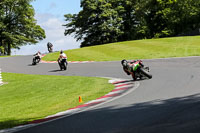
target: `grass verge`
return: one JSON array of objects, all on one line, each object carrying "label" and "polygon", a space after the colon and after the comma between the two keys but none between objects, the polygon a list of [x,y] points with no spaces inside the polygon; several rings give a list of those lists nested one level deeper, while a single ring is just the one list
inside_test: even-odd
[{"label": "grass verge", "polygon": [[78,98],[80,95],[84,102],[92,100],[104,95],[112,90],[115,87],[111,84],[108,84],[108,80],[101,78],[84,77],[72,76],[56,76],[30,75],[20,74],[6,73],[2,73],[3,81],[8,83],[0,87],[0,129],[9,128],[20,124],[24,124],[30,121],[43,118],[49,115],[51,115],[61,111],[63,111],[76,106],[79,105]]},{"label": "grass verge", "polygon": [[[65,51],[68,57],[69,62],[70,61],[113,61],[125,59],[145,59],[160,58],[175,57],[196,56],[200,56],[200,36],[194,36],[190,37],[189,36],[185,37],[175,37],[171,38],[153,39],[140,40],[132,41],[121,42],[103,45],[89,47],[77,49],[69,50]],[[43,58],[43,60],[52,61],[57,60],[59,53],[57,52],[49,54]]]},{"label": "grass verge", "polygon": [[13,55],[9,56],[5,55],[6,56],[0,56],[0,58],[4,58],[7,57],[12,58],[10,57],[22,56],[20,55]]}]

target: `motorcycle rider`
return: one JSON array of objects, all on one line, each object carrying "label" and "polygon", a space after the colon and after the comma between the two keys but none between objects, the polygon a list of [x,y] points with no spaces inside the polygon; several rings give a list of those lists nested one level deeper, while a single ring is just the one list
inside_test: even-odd
[{"label": "motorcycle rider", "polygon": [[48,41],[47,46],[49,53],[53,51],[53,44],[49,42]]},{"label": "motorcycle rider", "polygon": [[[35,55],[34,53],[34,57],[33,60],[37,60],[38,58],[39,61],[37,62],[40,62],[42,56],[40,51],[38,51]],[[33,62],[34,62],[35,61],[33,61]]]},{"label": "motorcycle rider", "polygon": [[57,60],[60,67],[61,63],[62,63],[66,62],[67,58],[66,54],[61,50],[60,53],[58,60]]},{"label": "motorcycle rider", "polygon": [[121,61],[121,63],[123,67],[124,72],[126,72],[128,76],[129,75],[131,74],[134,80],[136,80],[135,75],[133,70],[134,66],[134,63],[137,61],[133,60],[130,62],[128,62],[128,61],[124,59],[124,60]]}]

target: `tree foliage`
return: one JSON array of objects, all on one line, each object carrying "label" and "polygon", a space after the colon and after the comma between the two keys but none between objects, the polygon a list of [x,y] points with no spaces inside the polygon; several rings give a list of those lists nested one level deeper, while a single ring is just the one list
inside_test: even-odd
[{"label": "tree foliage", "polygon": [[144,4],[137,6],[139,7],[138,14],[139,16],[140,14],[139,20],[140,22],[139,29],[142,29],[143,32],[142,37],[148,38],[159,37],[177,36],[194,30],[200,28],[200,15],[199,17],[200,11],[200,1],[192,0],[143,0],[139,0]]},{"label": "tree foliage", "polygon": [[45,33],[43,29],[39,26],[34,18],[34,10],[31,4],[29,3],[33,0],[1,0],[0,3],[0,45],[4,50],[4,54],[6,54],[10,55],[11,53],[11,48],[15,48],[19,49],[19,47],[25,45],[30,44],[34,44],[38,42],[38,40],[41,40],[45,38]]},{"label": "tree foliage", "polygon": [[150,38],[165,37],[172,36],[183,35],[190,32],[200,28],[200,0],[82,0],[81,3],[82,10],[77,14],[66,14],[65,16],[67,24],[63,26],[66,26],[65,35],[74,34],[77,40],[82,40],[81,47],[88,46],[103,44],[112,42],[139,39]]},{"label": "tree foliage", "polygon": [[66,21],[70,22],[65,25],[67,28],[66,32],[65,30],[65,35],[75,33],[75,37],[78,40],[85,39],[82,43],[81,47],[85,46],[89,46],[107,43],[110,42],[114,42],[118,41],[118,37],[123,33],[120,29],[122,19],[118,16],[118,12],[114,9],[112,7],[111,3],[109,3],[105,0],[85,0],[81,2],[81,7],[84,9],[78,13],[80,14],[75,14],[73,15],[69,14],[65,15]]}]

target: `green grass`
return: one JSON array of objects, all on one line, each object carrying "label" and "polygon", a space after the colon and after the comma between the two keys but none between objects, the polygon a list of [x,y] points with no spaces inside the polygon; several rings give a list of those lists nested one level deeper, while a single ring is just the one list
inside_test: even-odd
[{"label": "green grass", "polygon": [[17,125],[26,123],[33,120],[39,119],[76,106],[79,105],[78,98],[80,95],[85,103],[86,102],[98,98],[111,91],[115,87],[111,84],[108,84],[108,80],[101,78],[82,77],[74,76],[60,76],[28,75],[22,74],[2,73],[3,81],[8,83],[0,87],[0,129],[12,127]]},{"label": "green grass", "polygon": [[[125,59],[145,59],[160,58],[175,57],[196,56],[200,56],[200,36],[194,36],[190,37],[186,36],[188,37],[175,37],[171,38],[153,39],[140,40],[121,42],[103,45],[89,47],[77,49],[69,50],[65,51],[68,57],[69,62],[70,61],[113,61]],[[43,58],[43,60],[52,61],[57,60],[59,53],[57,52],[58,53],[53,53],[49,54]]]},{"label": "green grass", "polygon": [[0,56],[0,58],[3,57],[12,57],[21,56],[19,55],[11,55],[13,56],[3,55],[5,56]]}]

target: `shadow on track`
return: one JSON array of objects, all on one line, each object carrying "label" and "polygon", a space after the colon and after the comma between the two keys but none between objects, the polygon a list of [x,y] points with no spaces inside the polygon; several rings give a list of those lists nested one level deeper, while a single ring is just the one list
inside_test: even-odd
[{"label": "shadow on track", "polygon": [[145,78],[138,79],[135,81],[139,81],[148,80],[152,80],[150,79],[146,77],[147,78],[143,77]]},{"label": "shadow on track", "polygon": [[63,70],[58,69],[56,70],[52,70],[48,72],[59,72]]},{"label": "shadow on track", "polygon": [[[136,81],[134,80],[123,80],[125,81],[116,82],[119,83],[128,83]],[[135,80],[137,81],[150,80],[149,78],[144,78],[140,79]]]},{"label": "shadow on track", "polygon": [[147,102],[134,104],[130,106],[121,108],[119,107],[112,106],[84,112],[64,118],[57,119],[56,121],[53,121],[21,131],[19,133],[45,133],[52,132],[67,133],[65,132],[74,133],[80,132],[83,133],[104,133],[102,132],[111,133],[171,133],[199,133],[200,129],[200,94],[192,95],[188,96],[164,100],[158,100]]},{"label": "shadow on track", "polygon": [[35,65],[29,64],[26,66],[37,66]]},{"label": "shadow on track", "polygon": [[17,124],[22,123],[19,125],[23,125],[29,123],[26,121],[30,121],[32,119],[38,119],[36,118],[29,118],[25,119],[12,119],[5,121],[1,121],[0,124],[0,130],[4,129],[5,128],[10,128],[17,125]]}]

